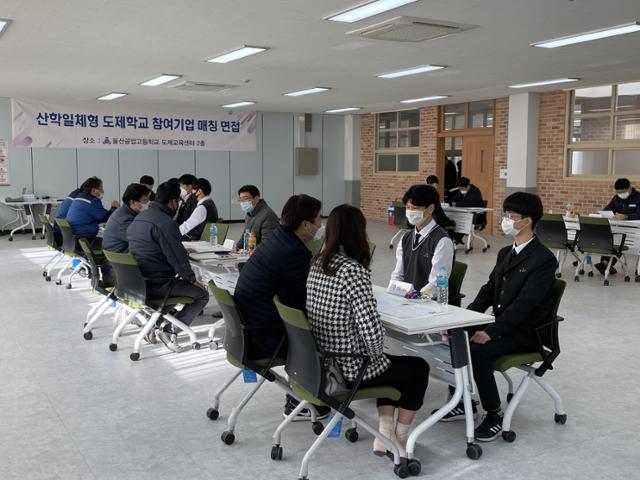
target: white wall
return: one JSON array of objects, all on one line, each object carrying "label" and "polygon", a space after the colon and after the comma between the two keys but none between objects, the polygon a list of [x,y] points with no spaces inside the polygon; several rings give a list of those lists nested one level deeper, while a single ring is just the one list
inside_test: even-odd
[{"label": "white wall", "polygon": [[[314,115],[313,130],[306,134],[306,146],[320,148],[320,170],[318,175],[300,177],[295,175],[294,160],[294,126],[296,115],[289,113],[258,113],[257,136],[257,150],[253,152],[222,152],[147,150],[47,149],[8,148],[11,187],[0,187],[0,197],[20,195],[23,187],[34,194],[56,196],[62,198],[89,176],[96,175],[104,180],[105,204],[120,197],[129,183],[138,181],[144,173],[154,177],[157,186],[162,181],[188,173],[207,178],[212,183],[214,200],[222,217],[226,219],[241,219],[243,215],[235,199],[239,187],[245,184],[255,184],[261,191],[262,195],[278,215],[287,198],[293,194],[306,193],[323,201],[323,214],[327,215],[335,206],[345,202],[344,175],[344,117],[333,115]],[[10,99],[0,97],[0,139],[11,139],[11,122]],[[4,206],[0,204],[0,226],[11,219],[14,215]]]}]

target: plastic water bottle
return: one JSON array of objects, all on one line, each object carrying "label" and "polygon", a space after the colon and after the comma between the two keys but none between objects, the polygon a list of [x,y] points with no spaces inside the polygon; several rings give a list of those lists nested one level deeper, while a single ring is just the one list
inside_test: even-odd
[{"label": "plastic water bottle", "polygon": [[448,277],[447,272],[445,266],[441,266],[438,271],[436,282],[437,292],[437,302],[443,305],[448,305],[448,295],[449,291],[448,286]]},{"label": "plastic water bottle", "polygon": [[249,250],[250,230],[251,229],[247,228],[244,234],[243,239],[243,249],[247,251]]},{"label": "plastic water bottle", "polygon": [[218,245],[218,238],[217,225],[213,222],[210,227],[209,233],[210,237],[210,246],[214,246]]}]

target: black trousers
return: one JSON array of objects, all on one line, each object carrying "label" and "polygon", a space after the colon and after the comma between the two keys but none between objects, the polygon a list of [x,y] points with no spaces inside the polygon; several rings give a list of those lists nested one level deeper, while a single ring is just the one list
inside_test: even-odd
[{"label": "black trousers", "polygon": [[377,399],[377,407],[388,405],[412,411],[417,411],[422,407],[425,394],[428,385],[429,375],[429,364],[421,358],[406,356],[395,356],[387,355],[391,363],[387,369],[381,374],[376,377],[361,382],[360,388],[382,386],[390,386],[398,389],[401,393],[401,398],[397,401],[383,398]]},{"label": "black trousers", "polygon": [[155,281],[149,279],[147,290],[148,298],[157,299],[164,299],[168,293],[168,297],[187,297],[192,298],[195,302],[183,306],[182,310],[175,315],[176,318],[186,324],[187,326],[191,324],[197,315],[204,309],[208,302],[210,296],[206,290],[180,279],[175,279],[170,282],[165,280]]}]

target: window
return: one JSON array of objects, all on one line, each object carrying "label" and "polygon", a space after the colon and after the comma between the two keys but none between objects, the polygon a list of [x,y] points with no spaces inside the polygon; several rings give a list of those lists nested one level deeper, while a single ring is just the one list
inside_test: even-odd
[{"label": "window", "polygon": [[488,128],[493,128],[493,120],[494,100],[486,100],[466,103],[447,105],[442,108],[442,119],[440,124],[443,131],[448,131],[465,129]]},{"label": "window", "polygon": [[419,160],[420,116],[419,110],[408,110],[406,111],[381,113],[377,115],[376,162],[376,172],[419,172]]},{"label": "window", "polygon": [[640,82],[577,89],[571,93],[571,116],[568,130],[567,155],[567,175],[602,176],[640,175]]}]

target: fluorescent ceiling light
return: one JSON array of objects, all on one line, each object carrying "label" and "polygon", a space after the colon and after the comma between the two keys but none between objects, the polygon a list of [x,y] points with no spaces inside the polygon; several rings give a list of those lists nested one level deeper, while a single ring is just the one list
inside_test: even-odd
[{"label": "fluorescent ceiling light", "polygon": [[443,99],[448,98],[448,96],[436,95],[437,96],[432,96],[419,98],[404,100],[403,99],[400,103],[410,104],[411,103],[425,102],[430,101]]},{"label": "fluorescent ceiling light", "polygon": [[268,47],[246,46],[246,45],[240,48],[233,51],[207,60],[207,62],[225,64],[252,55],[264,52],[264,51],[268,50]]},{"label": "fluorescent ceiling light", "polygon": [[361,110],[361,107],[345,107],[347,108],[343,108],[330,110],[325,111],[325,113],[343,113],[348,112]]},{"label": "fluorescent ceiling light", "polygon": [[378,75],[378,78],[392,79],[400,77],[418,74],[427,72],[434,71],[446,68],[445,66],[435,65],[425,65],[421,66],[413,67],[412,68],[396,71]]},{"label": "fluorescent ceiling light", "polygon": [[141,83],[139,84],[142,86],[158,86],[172,81],[181,78],[181,75],[161,74],[161,75]]},{"label": "fluorescent ceiling light", "polygon": [[129,95],[126,93],[113,92],[97,98],[99,100],[113,100]]},{"label": "fluorescent ceiling light", "polygon": [[326,18],[326,20],[351,23],[394,9],[407,4],[413,3],[418,0],[375,0],[344,11]]},{"label": "fluorescent ceiling light", "polygon": [[0,36],[5,32],[8,26],[11,22],[13,20],[8,19],[4,19],[0,18]]},{"label": "fluorescent ceiling light", "polygon": [[559,78],[561,79],[556,79],[534,82],[521,84],[509,85],[509,88],[524,88],[549,85],[565,83],[579,81],[579,78]]},{"label": "fluorescent ceiling light", "polygon": [[569,36],[559,38],[535,43],[531,46],[543,48],[554,48],[606,38],[640,31],[640,22],[634,22],[628,24],[620,25]]},{"label": "fluorescent ceiling light", "polygon": [[283,94],[286,96],[290,96],[295,97],[309,94],[318,93],[330,90],[330,88],[322,87],[313,87],[313,88],[297,91],[287,93]]},{"label": "fluorescent ceiling light", "polygon": [[240,102],[222,105],[223,108],[235,108],[247,106],[256,104],[252,101],[242,101]]}]

